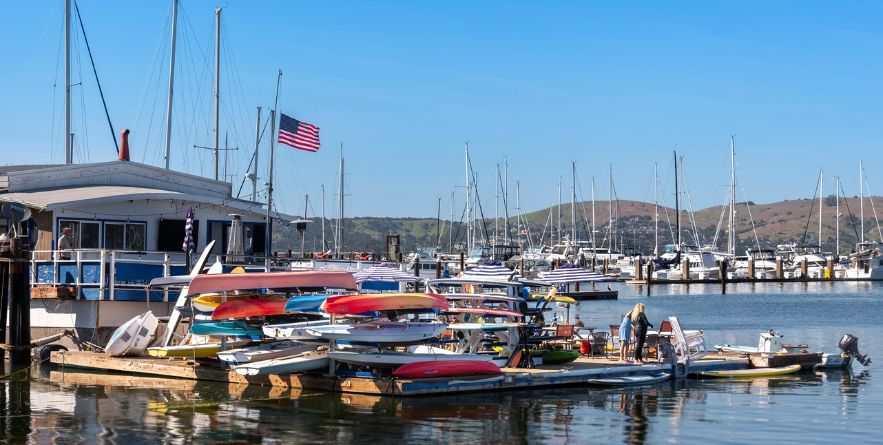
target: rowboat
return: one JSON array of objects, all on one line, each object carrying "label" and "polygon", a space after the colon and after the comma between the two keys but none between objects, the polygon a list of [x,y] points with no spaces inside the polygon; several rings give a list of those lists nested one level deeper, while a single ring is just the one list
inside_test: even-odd
[{"label": "rowboat", "polygon": [[322,319],[320,320],[280,324],[264,325],[262,328],[263,334],[268,337],[280,339],[289,339],[301,341],[310,340],[315,341],[316,337],[308,334],[306,331],[307,328],[324,326],[329,325],[330,319]]},{"label": "rowboat", "polygon": [[281,341],[266,343],[250,347],[234,349],[223,351],[217,353],[218,358],[229,363],[237,364],[254,362],[296,355],[316,349],[316,344],[310,345],[287,340]]},{"label": "rowboat", "polygon": [[436,337],[446,329],[445,323],[427,322],[390,322],[378,321],[348,325],[338,324],[305,328],[307,334],[326,339],[376,343],[406,343]]},{"label": "rowboat", "polygon": [[795,363],[795,365],[773,368],[755,368],[736,370],[702,371],[698,373],[701,377],[726,378],[745,378],[764,377],[785,375],[797,372],[801,369],[801,365]]},{"label": "rowboat", "polygon": [[256,317],[268,316],[284,314],[286,302],[284,299],[237,299],[220,304],[212,313],[212,320],[221,320]]},{"label": "rowboat", "polygon": [[297,372],[303,372],[321,369],[328,367],[328,358],[327,351],[312,351],[289,357],[266,360],[237,365],[233,368],[239,375],[256,375],[277,374]]},{"label": "rowboat", "polygon": [[105,348],[105,352],[111,356],[123,356],[128,355],[139,356],[143,355],[148,346],[154,339],[160,321],[149,311],[128,321],[116,329]]},{"label": "rowboat", "polygon": [[248,324],[240,320],[232,321],[219,321],[195,323],[190,328],[190,333],[198,335],[231,336],[247,337],[254,336],[261,336],[262,331],[258,328]]},{"label": "rowboat", "polygon": [[424,361],[406,364],[395,369],[392,374],[393,377],[414,379],[419,378],[450,377],[454,377],[478,375],[498,375],[503,373],[498,366],[491,362],[460,360],[441,360],[437,361]]},{"label": "rowboat", "polygon": [[587,383],[592,385],[611,386],[634,386],[652,384],[669,379],[671,375],[668,373],[659,373],[651,375],[629,376],[612,377],[592,379],[588,379]]},{"label": "rowboat", "polygon": [[457,354],[448,352],[444,353],[405,353],[389,351],[377,352],[358,352],[334,350],[328,352],[328,357],[334,360],[349,363],[361,365],[390,367],[399,366],[410,363],[445,360],[454,360],[483,362],[487,362],[493,359],[493,355],[471,354]]},{"label": "rowboat", "polygon": [[434,294],[414,293],[390,293],[386,294],[366,294],[344,295],[330,297],[321,305],[321,309],[330,314],[342,315],[347,314],[356,314],[373,311],[381,311],[415,309],[447,309],[448,303],[444,296]]}]

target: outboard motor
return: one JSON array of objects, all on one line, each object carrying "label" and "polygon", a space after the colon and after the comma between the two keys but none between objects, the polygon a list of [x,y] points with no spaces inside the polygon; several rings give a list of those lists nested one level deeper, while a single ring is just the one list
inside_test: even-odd
[{"label": "outboard motor", "polygon": [[864,366],[868,366],[871,362],[870,358],[860,353],[858,347],[858,338],[855,337],[849,334],[845,334],[839,342],[839,346],[842,351],[849,356],[854,358]]}]

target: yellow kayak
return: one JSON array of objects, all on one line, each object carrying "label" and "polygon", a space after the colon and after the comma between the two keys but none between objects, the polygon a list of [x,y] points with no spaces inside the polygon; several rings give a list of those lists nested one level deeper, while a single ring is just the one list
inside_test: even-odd
[{"label": "yellow kayak", "polygon": [[706,371],[699,372],[699,375],[703,377],[728,378],[745,378],[764,377],[784,375],[794,373],[801,369],[801,365],[796,364],[788,366],[775,368],[756,368],[736,370]]},{"label": "yellow kayak", "polygon": [[202,312],[211,312],[221,304],[227,301],[231,301],[236,299],[249,298],[272,299],[281,299],[285,296],[270,294],[266,295],[250,294],[234,294],[232,293],[225,296],[219,293],[208,293],[197,296],[192,299],[192,304],[194,308]]},{"label": "yellow kayak", "polygon": [[[562,295],[556,295],[551,298],[550,302],[557,303],[575,304],[576,300],[571,297],[566,296]],[[528,296],[528,300],[536,300],[549,299],[547,294],[532,294]]]},{"label": "yellow kayak", "polygon": [[[203,358],[214,357],[221,349],[221,343],[205,343],[207,344],[183,345],[148,348],[148,354],[153,357],[162,358],[171,358],[175,357],[184,358],[190,357],[197,358]],[[237,347],[245,344],[245,342],[227,342],[228,349]]]}]

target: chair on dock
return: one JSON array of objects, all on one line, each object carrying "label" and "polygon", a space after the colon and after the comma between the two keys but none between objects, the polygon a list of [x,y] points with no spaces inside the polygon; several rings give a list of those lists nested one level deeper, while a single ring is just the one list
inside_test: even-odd
[{"label": "chair on dock", "polygon": [[609,342],[612,347],[612,351],[618,351],[621,347],[617,344],[620,343],[619,337],[619,333],[620,325],[609,325],[610,329],[610,335]]},{"label": "chair on dock", "polygon": [[688,365],[693,361],[698,360],[706,355],[707,351],[704,339],[704,333],[700,330],[690,330],[686,331],[682,330],[678,318],[674,316],[669,317],[674,340],[674,352],[678,362]]}]

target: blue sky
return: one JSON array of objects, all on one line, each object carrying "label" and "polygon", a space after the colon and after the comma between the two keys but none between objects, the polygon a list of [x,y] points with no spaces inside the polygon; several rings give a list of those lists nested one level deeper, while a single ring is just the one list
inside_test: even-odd
[{"label": "blue sky", "polygon": [[[666,2],[639,4],[572,2],[374,2],[230,1],[223,4],[222,130],[240,150],[230,152],[228,171],[237,190],[254,146],[255,106],[272,107],[277,69],[284,71],[279,107],[282,112],[320,126],[323,148],[317,155],[279,147],[276,160],[279,210],[302,214],[304,194],[311,194],[311,213],[320,212],[320,185],[325,184],[330,217],[337,186],[338,146],[343,143],[347,166],[347,216],[434,216],[441,197],[443,217],[450,213],[450,193],[456,193],[457,219],[463,207],[463,144],[469,141],[486,216],[493,215],[495,167],[508,156],[511,206],[516,180],[521,184],[521,208],[531,212],[556,202],[557,177],[563,176],[564,200],[570,199],[570,162],[576,160],[582,198],[590,199],[591,177],[596,177],[598,199],[607,199],[607,167],[612,164],[618,198],[653,201],[653,162],[658,162],[667,202],[672,203],[672,149],[684,157],[688,189],[696,209],[724,203],[729,175],[729,136],[735,133],[737,161],[746,196],[757,203],[813,196],[819,167],[826,169],[825,193],[833,191],[833,176],[840,176],[847,195],[858,195],[858,160],[865,162],[871,192],[881,194],[880,124],[883,112],[883,30],[875,20],[883,15],[883,4],[876,2]],[[170,2],[127,3],[81,0],[80,9],[115,127],[132,129],[132,160],[162,165]],[[0,150],[6,163],[62,162],[62,0],[8,3],[0,20],[4,62],[0,70]],[[212,145],[212,130],[213,2],[181,0],[172,168],[211,177],[211,153],[192,145]],[[116,157],[81,38],[77,37],[73,89],[78,162],[110,161]],[[267,152],[261,152],[260,176],[266,171]]]}]

